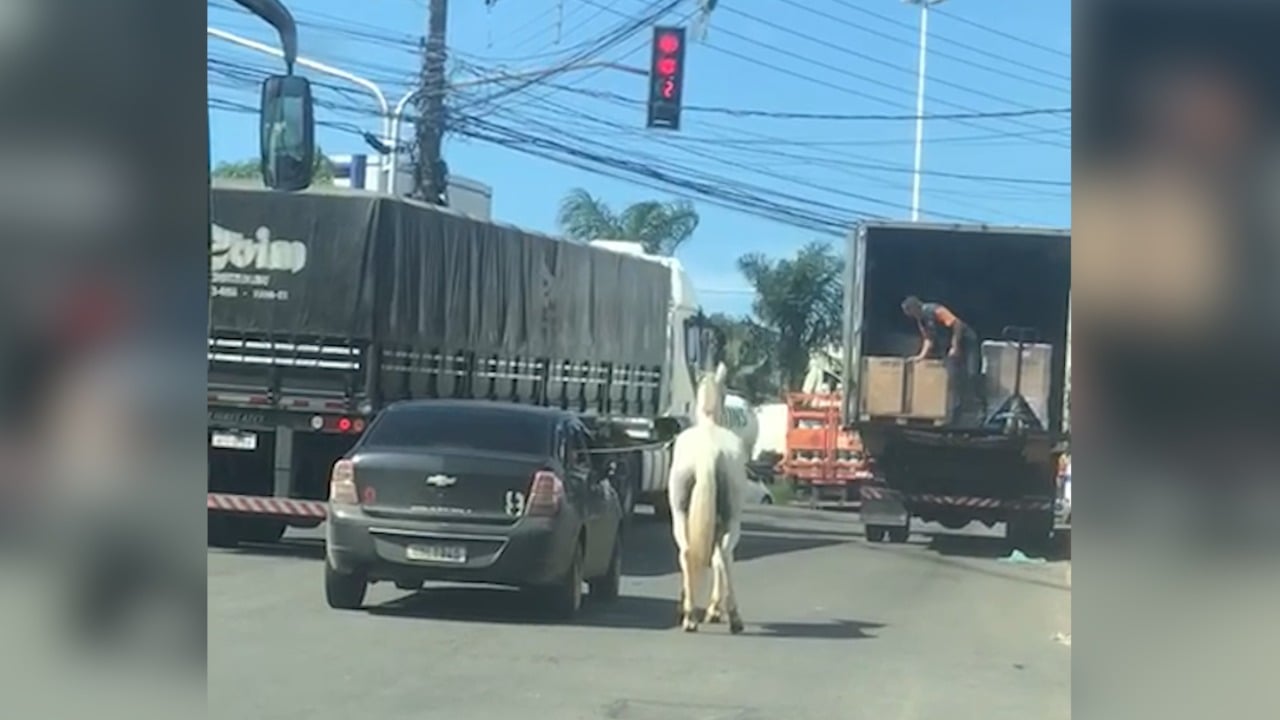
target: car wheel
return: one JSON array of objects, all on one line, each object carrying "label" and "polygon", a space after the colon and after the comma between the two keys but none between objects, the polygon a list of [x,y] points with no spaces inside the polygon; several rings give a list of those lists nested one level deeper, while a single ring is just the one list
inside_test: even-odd
[{"label": "car wheel", "polygon": [[583,545],[580,541],[575,546],[574,553],[568,569],[565,575],[559,583],[546,589],[544,595],[547,611],[556,620],[568,620],[573,618],[581,607],[582,597],[584,551]]},{"label": "car wheel", "polygon": [[620,526],[616,537],[608,569],[602,577],[589,582],[589,599],[595,602],[610,602],[616,600],[620,593],[623,540]]},{"label": "car wheel", "polygon": [[878,543],[882,542],[886,539],[887,531],[886,527],[873,525],[865,527],[865,536],[869,542]]},{"label": "car wheel", "polygon": [[896,527],[890,528],[887,532],[889,543],[902,544],[908,542],[910,535],[910,526],[905,527]]},{"label": "car wheel", "polygon": [[368,585],[366,577],[360,573],[354,573],[348,574],[337,571],[325,562],[325,591],[327,603],[331,608],[345,610],[356,610],[362,608]]}]

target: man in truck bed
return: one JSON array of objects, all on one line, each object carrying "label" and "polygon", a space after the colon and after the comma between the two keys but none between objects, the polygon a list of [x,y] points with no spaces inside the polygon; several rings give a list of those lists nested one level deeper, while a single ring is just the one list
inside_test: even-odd
[{"label": "man in truck bed", "polygon": [[906,315],[916,320],[922,337],[921,349],[911,360],[916,361],[939,356],[941,348],[946,347],[945,358],[954,378],[959,380],[956,395],[958,409],[963,408],[967,402],[981,403],[980,370],[980,341],[975,331],[944,305],[934,302],[923,302],[914,295],[903,300],[902,309]]}]

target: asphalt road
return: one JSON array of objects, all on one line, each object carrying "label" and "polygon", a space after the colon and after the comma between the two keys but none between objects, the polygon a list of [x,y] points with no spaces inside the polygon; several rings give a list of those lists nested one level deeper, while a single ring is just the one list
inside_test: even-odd
[{"label": "asphalt road", "polygon": [[977,718],[1054,720],[1070,718],[1070,647],[1054,637],[1070,633],[1070,563],[1006,564],[1004,542],[975,530],[937,535],[918,531],[908,546],[868,545],[854,514],[773,508],[752,512],[738,554],[737,586],[747,630],[735,638],[720,624],[687,635],[676,629],[674,600],[679,584],[667,528],[645,517],[632,529],[624,570],[623,597],[613,606],[589,609],[574,624],[550,625],[522,610],[519,595],[499,589],[439,586],[414,594],[383,585],[371,588],[367,612],[338,612],[326,607],[321,584],[322,541],[315,531],[290,536],[283,546],[209,552],[209,718],[226,719],[526,720],[800,720]]}]

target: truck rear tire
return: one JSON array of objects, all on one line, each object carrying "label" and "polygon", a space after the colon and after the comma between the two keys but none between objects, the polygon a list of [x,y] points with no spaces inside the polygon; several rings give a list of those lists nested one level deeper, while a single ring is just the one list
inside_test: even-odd
[{"label": "truck rear tire", "polygon": [[207,520],[207,527],[208,543],[209,547],[226,548],[236,548],[243,538],[242,533],[242,527],[237,516],[218,512],[208,513]]},{"label": "truck rear tire", "polygon": [[1054,525],[1054,516],[1052,510],[1044,512],[1026,513],[1018,517],[1010,518],[1006,526],[1006,541],[1016,549],[1036,554],[1044,553],[1049,549],[1052,538]]},{"label": "truck rear tire", "polygon": [[287,523],[283,520],[279,520],[272,518],[243,518],[242,541],[263,544],[273,544],[279,542],[283,537],[287,528]]}]

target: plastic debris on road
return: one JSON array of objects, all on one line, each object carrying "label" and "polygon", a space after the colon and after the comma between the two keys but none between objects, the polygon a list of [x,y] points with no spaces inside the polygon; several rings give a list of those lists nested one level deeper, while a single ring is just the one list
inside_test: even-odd
[{"label": "plastic debris on road", "polygon": [[1009,555],[999,560],[1001,562],[1017,564],[1042,564],[1047,561],[1043,558],[1034,558],[1028,556],[1020,550],[1014,549]]}]

